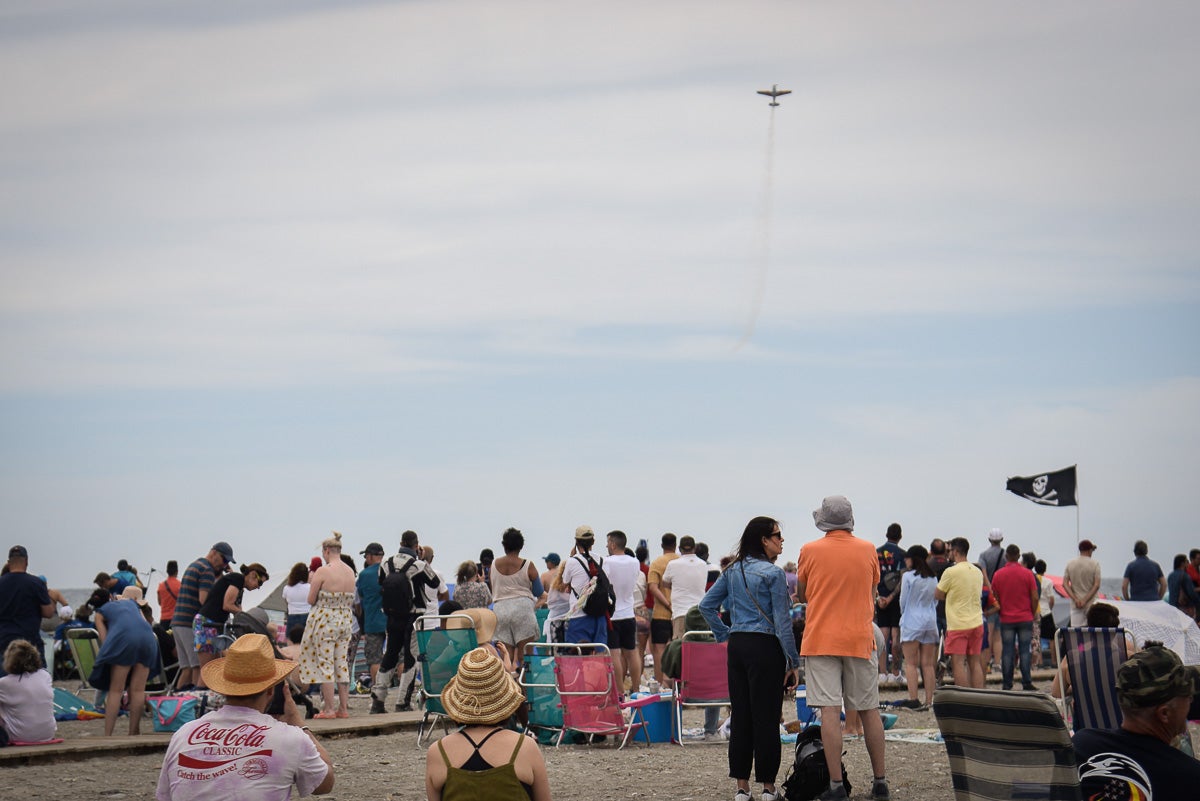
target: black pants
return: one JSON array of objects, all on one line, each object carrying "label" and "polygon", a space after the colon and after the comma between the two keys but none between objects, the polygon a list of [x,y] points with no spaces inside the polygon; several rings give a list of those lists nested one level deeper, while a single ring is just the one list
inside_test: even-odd
[{"label": "black pants", "polygon": [[386,672],[394,670],[400,662],[401,653],[403,653],[403,672],[411,668],[416,662],[415,657],[411,651],[411,645],[412,635],[415,618],[410,615],[395,615],[387,614],[386,646],[380,667],[380,672]]},{"label": "black pants", "polygon": [[730,778],[749,780],[753,764],[756,782],[775,784],[781,760],[779,726],[784,687],[786,661],[779,639],[772,634],[748,633],[737,632],[730,635],[727,648],[728,681],[731,706],[731,729],[728,753]]}]

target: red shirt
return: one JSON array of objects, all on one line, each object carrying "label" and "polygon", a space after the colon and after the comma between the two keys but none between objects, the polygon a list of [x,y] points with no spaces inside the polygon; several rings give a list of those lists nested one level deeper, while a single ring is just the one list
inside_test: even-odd
[{"label": "red shirt", "polygon": [[1033,622],[1035,606],[1034,598],[1038,595],[1036,581],[1033,573],[1018,562],[1008,562],[996,572],[991,582],[992,592],[1000,605],[1000,623],[1012,623]]}]

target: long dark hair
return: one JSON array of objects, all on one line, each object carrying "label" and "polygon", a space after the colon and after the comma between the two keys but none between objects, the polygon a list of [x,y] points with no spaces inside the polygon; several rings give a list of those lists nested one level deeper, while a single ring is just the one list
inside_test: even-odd
[{"label": "long dark hair", "polygon": [[763,539],[771,536],[779,523],[774,519],[763,515],[752,519],[747,525],[733,554],[733,561],[738,562],[750,557],[766,560],[765,548],[763,544]]},{"label": "long dark hair", "polygon": [[286,583],[288,587],[308,582],[309,578],[309,570],[308,566],[300,562],[296,562],[290,570]]},{"label": "long dark hair", "polygon": [[927,562],[928,556],[927,550],[922,546],[918,544],[910,547],[906,553],[907,558],[911,560],[913,570],[919,576],[925,578],[933,577],[934,575]]}]

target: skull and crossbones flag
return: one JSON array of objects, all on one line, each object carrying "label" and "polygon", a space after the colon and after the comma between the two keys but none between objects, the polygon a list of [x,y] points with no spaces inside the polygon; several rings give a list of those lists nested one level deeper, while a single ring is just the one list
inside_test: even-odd
[{"label": "skull and crossbones flag", "polygon": [[1010,477],[1007,481],[1006,490],[1040,505],[1051,506],[1076,506],[1076,465],[1054,472],[1044,473],[1029,477]]}]

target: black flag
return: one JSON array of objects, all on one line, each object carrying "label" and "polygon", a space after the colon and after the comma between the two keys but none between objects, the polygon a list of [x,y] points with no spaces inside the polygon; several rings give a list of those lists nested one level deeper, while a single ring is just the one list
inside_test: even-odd
[{"label": "black flag", "polygon": [[1076,506],[1076,465],[1054,472],[1040,474],[1032,477],[1010,477],[1007,481],[1006,490],[1040,505],[1051,506]]}]

